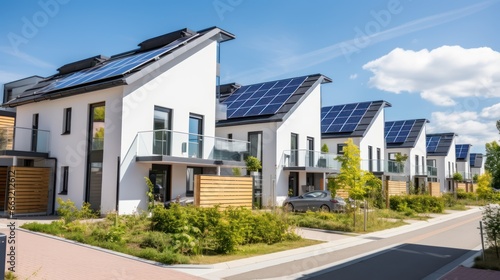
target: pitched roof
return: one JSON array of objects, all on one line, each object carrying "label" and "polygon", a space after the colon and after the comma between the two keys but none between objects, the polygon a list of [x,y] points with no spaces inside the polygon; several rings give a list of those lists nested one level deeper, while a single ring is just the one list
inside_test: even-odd
[{"label": "pitched roof", "polygon": [[437,134],[427,134],[426,139],[427,155],[430,156],[444,156],[448,155],[452,143],[454,138],[457,135],[454,133],[439,133]]},{"label": "pitched roof", "polygon": [[219,127],[270,122],[277,122],[285,120],[288,116],[292,114],[295,110],[312,91],[319,85],[323,83],[330,83],[332,79],[320,74],[308,75],[310,76],[297,77],[274,81],[242,86],[237,84],[226,84],[219,87],[221,103],[227,106],[227,119],[218,121],[216,126]]},{"label": "pitched roof", "polygon": [[473,145],[467,144],[456,144],[455,146],[456,160],[459,161],[463,161],[467,160],[467,157],[469,154],[470,147]]},{"label": "pitched roof", "polygon": [[470,156],[470,167],[475,168],[481,168],[483,165],[483,154],[479,153],[471,153]]},{"label": "pitched roof", "polygon": [[393,106],[385,100],[380,100],[378,101],[372,101],[339,105],[323,107],[321,111],[321,122],[322,138],[333,138],[356,137],[363,137],[369,129],[378,115],[384,108]]},{"label": "pitched roof", "polygon": [[424,130],[425,124],[429,122],[427,119],[414,119],[410,120],[406,120],[392,121],[385,122],[385,136],[387,148],[414,148],[419,137]]},{"label": "pitched roof", "polygon": [[210,39],[222,42],[236,38],[232,34],[216,27],[206,29],[197,32],[187,29],[183,29],[146,40],[140,43],[139,48],[109,57],[99,55],[67,64],[57,69],[58,73],[39,82],[14,99],[3,104],[4,107],[15,107],[23,104],[59,98],[132,83],[153,70],[151,64],[157,62],[161,65],[171,60],[175,57]]}]

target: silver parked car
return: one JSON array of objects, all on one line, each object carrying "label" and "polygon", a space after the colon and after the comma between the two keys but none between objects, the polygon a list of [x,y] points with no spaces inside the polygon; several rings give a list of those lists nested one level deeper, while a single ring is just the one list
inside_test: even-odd
[{"label": "silver parked car", "polygon": [[339,197],[332,198],[331,193],[327,191],[316,190],[316,191],[307,192],[302,195],[294,197],[289,197],[283,202],[284,209],[291,212],[296,211],[305,211],[309,210],[314,211],[337,212],[341,212],[345,211],[346,206],[346,202],[343,198]]}]

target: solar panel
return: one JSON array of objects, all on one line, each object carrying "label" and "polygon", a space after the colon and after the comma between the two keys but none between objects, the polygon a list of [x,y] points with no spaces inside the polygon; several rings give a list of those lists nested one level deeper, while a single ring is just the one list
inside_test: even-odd
[{"label": "solar panel", "polygon": [[469,151],[469,145],[467,144],[459,144],[461,145],[456,145],[456,158],[459,159],[464,159],[466,158]]},{"label": "solar panel", "polygon": [[427,136],[426,140],[427,148],[427,152],[435,152],[438,146],[441,139],[441,137],[439,136]]},{"label": "solar panel", "polygon": [[416,120],[407,120],[405,121],[396,121],[386,122],[385,125],[385,133],[386,143],[404,143],[407,139],[412,129],[415,124]]},{"label": "solar panel", "polygon": [[364,102],[362,103],[357,103],[341,105],[338,105],[330,107],[322,107],[322,133],[354,132],[365,114],[372,102]]},{"label": "solar panel", "polygon": [[228,118],[234,118],[255,116],[276,114],[279,110],[293,94],[297,89],[306,79],[308,77],[299,77],[297,78],[293,78],[263,83],[247,86],[243,86],[228,97],[223,103],[227,105],[227,114]]},{"label": "solar panel", "polygon": [[478,154],[472,153],[470,155],[470,166],[473,167],[475,166],[476,155]]},{"label": "solar panel", "polygon": [[157,49],[124,57],[108,60],[97,66],[72,73],[66,76],[56,80],[49,85],[36,92],[38,93],[44,93],[52,91],[71,87],[121,75],[125,74],[141,66],[175,48],[193,38],[199,34],[192,35],[194,36],[180,38],[164,47]]}]

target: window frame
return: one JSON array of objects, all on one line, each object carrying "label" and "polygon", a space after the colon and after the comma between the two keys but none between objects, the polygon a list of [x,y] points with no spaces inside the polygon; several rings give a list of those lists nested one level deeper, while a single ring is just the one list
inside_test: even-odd
[{"label": "window frame", "polygon": [[72,112],[72,108],[70,107],[63,109],[63,123],[62,134],[60,135],[67,135],[71,133],[71,126]]},{"label": "window frame", "polygon": [[69,166],[61,166],[61,173],[60,190],[59,195],[65,195],[68,193],[68,189],[69,171]]}]

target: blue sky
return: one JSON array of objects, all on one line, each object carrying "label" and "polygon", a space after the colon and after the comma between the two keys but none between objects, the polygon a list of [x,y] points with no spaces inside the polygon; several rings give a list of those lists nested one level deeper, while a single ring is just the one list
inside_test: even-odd
[{"label": "blue sky", "polygon": [[325,0],[290,1],[238,0],[132,1],[54,0],[24,1],[7,0],[0,2],[0,84],[33,75],[50,76],[63,64],[100,54],[111,55],[135,48],[143,40],[186,27],[195,30],[216,26],[235,34],[237,38],[221,45],[221,82],[253,83],[308,74],[321,73],[333,79],[333,83],[323,86],[323,106],[371,100],[385,100],[393,105],[386,110],[386,120],[425,118],[430,121],[428,128],[430,132],[454,132],[458,134],[458,143],[473,145],[472,151],[484,153],[484,144],[499,138],[494,122],[500,118],[500,39],[498,35],[500,0],[473,1],[457,0],[430,1],[426,0],[329,1]]}]

